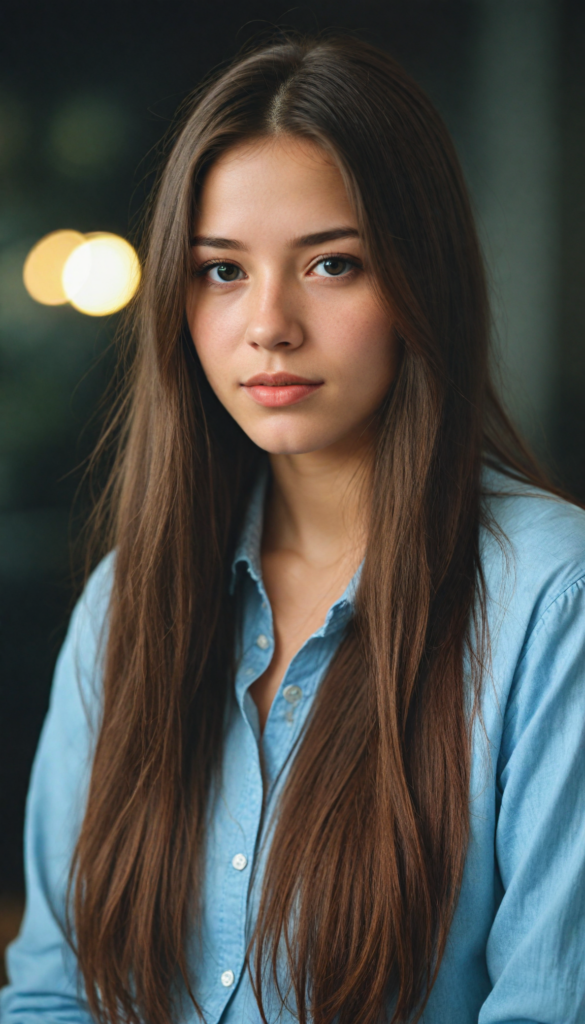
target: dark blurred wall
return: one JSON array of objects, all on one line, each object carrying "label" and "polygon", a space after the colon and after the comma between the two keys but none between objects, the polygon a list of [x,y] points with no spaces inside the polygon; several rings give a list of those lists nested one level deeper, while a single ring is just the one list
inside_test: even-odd
[{"label": "dark blurred wall", "polygon": [[110,371],[117,316],[91,319],[70,308],[37,306],[25,293],[21,279],[23,259],[36,240],[53,229],[110,230],[132,239],[156,161],[156,147],[180,101],[209,69],[238,50],[245,40],[279,21],[308,31],[331,26],[350,28],[394,54],[429,92],[454,135],[472,190],[491,267],[499,342],[507,370],[505,384],[512,412],[560,476],[585,498],[585,420],[582,397],[585,386],[585,71],[585,7],[574,0],[388,0],[378,3],[321,0],[298,8],[274,0],[210,3],[190,2],[17,3],[4,1],[0,17],[0,895],[22,890],[21,841],[23,807],[31,761],[46,707],[53,666],[73,599],[68,544],[80,524],[69,517],[80,470],[96,434],[92,417]]},{"label": "dark blurred wall", "polygon": [[502,389],[517,422],[542,455],[546,452],[554,393],[553,379],[558,312],[560,119],[559,66],[561,31],[560,4],[546,0],[486,0],[479,4],[480,18],[477,29],[474,102],[475,164],[471,183],[475,194],[479,223],[491,272],[495,340],[502,366]]},{"label": "dark blurred wall", "polygon": [[557,464],[567,485],[585,499],[585,4],[579,0],[571,0],[564,5],[563,32],[559,60],[560,101],[559,120],[561,139],[559,184],[560,242],[558,273],[559,285],[559,311],[556,336],[555,395],[551,436]]}]

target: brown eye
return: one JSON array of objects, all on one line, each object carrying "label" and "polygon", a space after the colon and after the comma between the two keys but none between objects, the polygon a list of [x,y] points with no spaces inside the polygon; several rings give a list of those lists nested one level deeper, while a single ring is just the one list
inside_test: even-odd
[{"label": "brown eye", "polygon": [[319,276],[326,276],[335,277],[344,276],[354,268],[355,264],[348,260],[341,257],[332,256],[321,260],[314,268],[314,272]]},{"label": "brown eye", "polygon": [[236,281],[242,273],[241,269],[233,263],[219,263],[208,268],[207,273],[209,277],[212,281],[220,281],[226,283],[230,283]]}]

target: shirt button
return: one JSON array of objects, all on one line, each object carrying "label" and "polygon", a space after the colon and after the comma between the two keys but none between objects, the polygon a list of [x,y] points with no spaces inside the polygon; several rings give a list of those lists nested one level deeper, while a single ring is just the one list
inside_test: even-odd
[{"label": "shirt button", "polygon": [[221,974],[221,982],[224,987],[230,987],[234,984],[235,978],[234,972],[228,969]]},{"label": "shirt button", "polygon": [[298,704],[302,697],[302,690],[299,686],[290,684],[283,689],[283,695],[286,701],[291,704],[294,705]]},{"label": "shirt button", "polygon": [[239,853],[234,856],[232,860],[232,867],[238,871],[243,871],[246,867],[248,862],[246,856],[240,853]]},{"label": "shirt button", "polygon": [[264,634],[260,634],[255,641],[257,645],[260,649],[265,650],[269,647],[269,642],[268,638]]}]

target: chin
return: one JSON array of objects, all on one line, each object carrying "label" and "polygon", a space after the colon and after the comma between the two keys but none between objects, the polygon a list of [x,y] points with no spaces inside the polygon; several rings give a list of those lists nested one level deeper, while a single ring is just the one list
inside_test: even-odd
[{"label": "chin", "polygon": [[324,449],[340,440],[338,434],[331,431],[318,430],[307,428],[294,428],[281,429],[264,429],[246,432],[254,443],[269,454],[274,455],[297,455],[306,454]]}]

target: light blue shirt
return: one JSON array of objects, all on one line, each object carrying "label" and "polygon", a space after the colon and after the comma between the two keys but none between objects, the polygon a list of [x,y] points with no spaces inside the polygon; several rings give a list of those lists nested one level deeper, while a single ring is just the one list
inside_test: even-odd
[{"label": "light blue shirt", "polygon": [[[568,504],[507,482],[514,494],[490,499],[493,515],[507,539],[503,545],[486,532],[482,539],[482,558],[487,581],[491,660],[473,736],[470,794],[471,833],[463,884],[443,963],[424,1014],[424,1024],[583,1024],[585,1020],[585,513]],[[227,732],[222,789],[212,809],[207,846],[202,945],[191,943],[189,953],[198,978],[196,990],[209,1024],[261,1024],[243,960],[257,904],[258,886],[251,887],[251,872],[261,847],[262,825],[276,805],[293,748],[307,718],[321,680],[350,617],[357,576],[327,614],[326,620],[291,661],[271,708],[262,739],[249,687],[271,661],[274,643],[272,614],[262,580],[259,554],[263,506],[261,486],[252,501],[234,565],[234,578],[244,610],[239,662]],[[78,993],[75,960],[64,938],[64,894],[71,852],[82,814],[99,706],[104,624],[112,571],[112,556],[98,567],[77,606],[56,669],[51,701],[32,773],[26,820],[27,907],[22,931],[6,955],[10,982],[0,995],[1,1024],[86,1024],[90,1019],[83,995]],[[269,1020],[277,1021],[278,1003],[269,1006]],[[180,1021],[196,1020],[187,1005]],[[266,788],[266,814],[262,818],[263,784]],[[260,743],[265,763],[265,784],[261,772]]]}]

